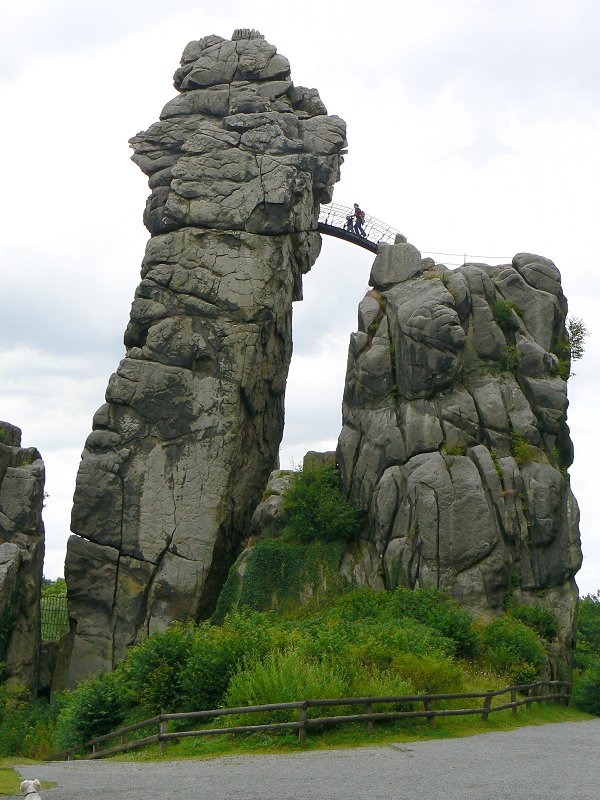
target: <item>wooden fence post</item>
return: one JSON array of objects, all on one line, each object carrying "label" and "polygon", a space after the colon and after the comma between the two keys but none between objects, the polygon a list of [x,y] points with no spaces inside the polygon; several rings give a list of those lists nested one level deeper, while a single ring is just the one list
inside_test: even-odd
[{"label": "wooden fence post", "polygon": [[528,711],[532,711],[533,698],[534,698],[536,690],[536,686],[533,686],[529,689],[528,693],[526,706]]},{"label": "wooden fence post", "polygon": [[564,703],[567,707],[570,705],[572,689],[572,685],[573,684],[569,683],[564,687],[565,696],[566,695],[564,699]]},{"label": "wooden fence post", "polygon": [[[424,700],[424,708],[426,712],[432,711],[432,701],[428,699],[429,700]],[[433,725],[435,721],[435,719],[433,715],[428,715],[427,717],[427,721],[429,725]]]},{"label": "wooden fence post", "polygon": [[491,692],[487,692],[485,697],[481,717],[482,721],[487,721],[490,710],[493,697],[493,692],[489,691]]},{"label": "wooden fence post", "polygon": [[[372,714],[372,704],[369,702],[364,704],[364,714]],[[374,727],[373,721],[369,719],[366,723],[366,728],[368,732],[372,732]]]},{"label": "wooden fence post", "polygon": [[[517,694],[515,689],[511,689],[511,703],[516,703],[517,698]],[[512,710],[511,708],[512,714],[513,716],[517,716],[517,712],[518,710],[516,705],[513,705]]]},{"label": "wooden fence post", "polygon": [[[165,721],[160,718],[160,723],[159,735],[167,734],[168,730],[168,721]],[[163,739],[160,739],[160,749],[161,755],[165,753],[167,741]]]},{"label": "wooden fence post", "polygon": [[300,726],[298,730],[299,744],[302,746],[304,746],[306,739],[306,735],[307,727],[306,723],[307,719],[307,705],[304,705],[299,708]]}]

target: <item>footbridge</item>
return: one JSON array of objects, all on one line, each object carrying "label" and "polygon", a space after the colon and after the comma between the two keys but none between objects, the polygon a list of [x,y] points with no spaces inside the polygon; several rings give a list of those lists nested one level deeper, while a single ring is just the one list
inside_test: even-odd
[{"label": "footbridge", "polygon": [[[356,233],[352,223],[348,218],[354,216],[354,208],[332,203],[327,205],[322,205],[318,222],[318,232],[347,241],[377,254],[377,247],[379,243],[394,244],[397,236],[401,237],[400,241],[406,241],[406,237],[396,229],[372,216],[366,215],[363,225],[365,236]],[[477,263],[482,262],[495,264],[512,262],[512,256],[489,255],[425,251],[421,251],[422,255],[433,258],[435,264],[442,264],[449,267],[457,267],[468,263]],[[443,256],[443,262],[438,258]]]},{"label": "footbridge", "polygon": [[332,203],[328,205],[322,205],[318,223],[318,231],[324,234],[339,238],[357,245],[376,254],[378,243],[394,244],[397,235],[403,235],[389,225],[367,214],[363,225],[365,237],[353,231],[352,224],[347,221],[349,217],[354,216],[354,208]]}]

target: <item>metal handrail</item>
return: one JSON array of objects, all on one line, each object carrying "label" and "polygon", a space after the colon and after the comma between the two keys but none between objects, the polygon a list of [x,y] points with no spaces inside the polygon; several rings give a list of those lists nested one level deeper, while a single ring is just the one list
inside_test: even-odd
[{"label": "metal handrail", "polygon": [[[363,225],[366,235],[364,238],[370,243],[375,245],[381,242],[388,244],[394,244],[397,235],[403,235],[388,224],[366,214]],[[354,215],[354,210],[355,209],[334,203],[326,205],[322,205],[319,217],[319,224],[325,226],[337,228],[343,231],[346,230],[346,220],[348,216]],[[352,237],[361,238],[358,234],[347,231]]]},{"label": "metal handrail", "polygon": [[[349,231],[346,226],[347,216],[354,216],[354,209],[340,204],[333,203],[321,206],[318,222],[318,228],[319,232],[345,240],[376,253],[378,244],[395,244],[397,235],[401,237],[399,241],[406,241],[406,237],[390,225],[374,217],[366,215],[363,225],[366,236],[362,236],[353,231]],[[432,257],[436,265],[459,266],[469,263],[477,263],[481,260],[504,263],[513,261],[511,256],[492,256],[468,253],[446,253],[431,251],[421,251],[423,256]],[[440,261],[438,256],[448,256],[463,261]]]}]

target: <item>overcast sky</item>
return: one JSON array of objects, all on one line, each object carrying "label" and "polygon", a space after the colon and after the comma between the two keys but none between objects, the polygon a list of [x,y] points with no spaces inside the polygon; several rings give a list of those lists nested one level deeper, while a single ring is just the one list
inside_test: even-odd
[{"label": "overcast sky", "polygon": [[[347,120],[349,151],[333,200],[348,205],[357,202],[372,215],[402,231],[423,253],[466,254],[498,264],[525,250],[551,258],[561,271],[571,314],[583,318],[591,333],[585,355],[569,384],[569,418],[576,455],[571,481],[580,505],[584,564],[577,581],[583,594],[600,589],[600,493],[598,486],[600,335],[600,281],[596,238],[600,176],[600,59],[596,56],[600,29],[600,4],[589,0],[405,0],[338,3],[222,0],[0,0],[0,85],[2,176],[0,199],[0,418],[21,426],[24,445],[39,447],[47,467],[47,577],[61,576],[76,470],[94,411],[102,404],[107,381],[123,354],[122,339],[148,234],[141,221],[148,190],[145,177],[129,159],[128,138],[157,120],[162,106],[175,95],[171,80],[186,42],[214,33],[228,38],[237,27],[255,27],[290,60],[295,83],[317,88],[329,111]],[[325,237],[322,254],[305,283],[305,299],[294,310],[294,354],[288,386],[282,466],[300,462],[307,449],[333,449],[341,426],[341,401],[349,333],[356,328],[356,306],[366,290],[372,257],[367,251]],[[455,267],[462,256],[435,257]]]}]

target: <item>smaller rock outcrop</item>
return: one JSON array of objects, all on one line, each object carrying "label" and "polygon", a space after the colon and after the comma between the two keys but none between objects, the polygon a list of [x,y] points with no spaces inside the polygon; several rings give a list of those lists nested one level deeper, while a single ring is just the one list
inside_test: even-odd
[{"label": "smaller rock outcrop", "polygon": [[506,265],[467,264],[453,271],[422,257],[413,245],[400,241],[394,245],[380,245],[370,277],[371,289],[359,305],[359,330],[351,336],[338,458],[347,497],[368,514],[368,528],[356,553],[347,555],[344,567],[348,579],[378,587],[438,585],[477,614],[499,613],[507,602],[546,606],[556,614],[560,630],[557,649],[566,659],[572,647],[577,593],[574,576],[581,564],[578,509],[566,472],[574,457],[566,420],[569,341],[565,325],[567,306],[556,265],[542,256],[520,253]]},{"label": "smaller rock outcrop", "polygon": [[6,422],[0,421],[0,659],[5,665],[5,675],[8,679],[22,684],[32,691],[37,690],[40,639],[40,598],[44,550],[44,529],[41,515],[44,496],[44,464],[36,448],[21,448],[21,429]]}]

